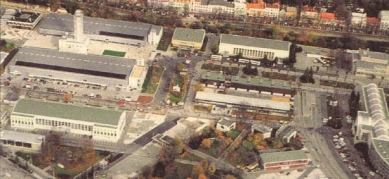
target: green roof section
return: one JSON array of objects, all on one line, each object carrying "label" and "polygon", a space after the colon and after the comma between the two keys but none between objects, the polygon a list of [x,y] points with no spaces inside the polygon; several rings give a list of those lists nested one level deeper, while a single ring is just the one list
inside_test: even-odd
[{"label": "green roof section", "polygon": [[245,46],[252,47],[266,48],[269,49],[280,50],[289,51],[289,50],[291,43],[287,41],[275,40],[271,39],[257,38],[245,36],[241,36],[228,34],[222,34],[220,38],[220,43]]},{"label": "green roof section", "polygon": [[53,102],[49,102],[41,100],[37,100],[25,98],[18,101],[11,115],[36,115],[52,117],[74,120],[89,122],[104,124],[109,125],[118,125],[119,120],[121,115],[124,112],[120,110],[107,109],[88,107],[79,106],[63,103]]},{"label": "green roof section", "polygon": [[191,42],[202,43],[205,37],[205,30],[203,29],[194,29],[180,28],[176,28],[173,35],[172,40],[188,41]]},{"label": "green roof section", "polygon": [[[267,87],[287,89],[292,89],[292,84],[288,81],[281,80],[277,80],[266,78],[252,77],[248,77],[244,78],[237,76],[232,76],[231,74],[231,83],[245,84],[254,86]],[[225,81],[225,75],[215,72],[205,72],[201,74],[201,79],[207,80],[224,81]]]},{"label": "green roof section", "polygon": [[371,139],[373,140],[372,142],[375,147],[376,150],[379,155],[381,155],[381,158],[387,162],[389,165],[389,141],[376,139]]},{"label": "green roof section", "polygon": [[303,160],[308,159],[308,158],[304,152],[304,151],[299,150],[296,150],[292,151],[278,152],[268,153],[264,153],[260,154],[261,159],[263,163],[276,162],[286,161],[295,160]]}]

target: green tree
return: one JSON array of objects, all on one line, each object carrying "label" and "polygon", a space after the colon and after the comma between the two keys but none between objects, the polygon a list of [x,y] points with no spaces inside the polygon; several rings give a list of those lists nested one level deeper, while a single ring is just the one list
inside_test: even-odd
[{"label": "green tree", "polygon": [[244,141],[243,141],[242,145],[249,151],[251,151],[252,150],[254,146],[249,142],[246,140]]},{"label": "green tree", "polygon": [[209,139],[208,138],[204,138],[202,141],[201,146],[205,147],[203,148],[209,149],[211,145],[211,143]]},{"label": "green tree", "polygon": [[183,71],[184,67],[185,66],[181,63],[177,63],[176,66],[176,70],[178,73]]},{"label": "green tree", "polygon": [[219,50],[219,45],[217,42],[213,44],[211,50],[212,53],[217,54]]}]

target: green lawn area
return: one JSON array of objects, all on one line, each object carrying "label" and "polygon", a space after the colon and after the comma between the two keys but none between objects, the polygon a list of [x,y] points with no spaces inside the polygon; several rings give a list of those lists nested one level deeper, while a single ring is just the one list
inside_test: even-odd
[{"label": "green lawn area", "polygon": [[179,163],[174,163],[174,166],[171,172],[173,172],[177,167],[176,171],[179,173],[173,178],[180,179],[186,179],[191,176],[192,171],[193,167],[192,165],[183,164]]},{"label": "green lawn area", "polygon": [[204,63],[201,67],[201,69],[203,69],[213,71],[222,71],[233,75],[237,75],[239,72],[239,68],[237,67],[221,66],[223,65],[208,64]]},{"label": "green lawn area", "polygon": [[161,79],[164,68],[163,67],[155,66],[151,66],[148,70],[147,74],[142,87],[142,93],[154,94],[156,91],[157,90],[160,79]]},{"label": "green lawn area", "polygon": [[126,53],[126,52],[115,51],[109,50],[104,50],[103,55],[106,55],[120,57],[124,57]]},{"label": "green lawn area", "polygon": [[202,158],[198,156],[188,152],[186,154],[178,158],[183,160],[194,161],[198,162],[202,161]]}]

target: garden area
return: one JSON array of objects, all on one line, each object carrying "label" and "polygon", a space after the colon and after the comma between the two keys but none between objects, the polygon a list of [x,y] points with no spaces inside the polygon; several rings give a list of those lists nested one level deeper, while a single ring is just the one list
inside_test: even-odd
[{"label": "garden area", "polygon": [[173,31],[171,30],[166,30],[166,28],[163,32],[162,36],[159,43],[157,47],[157,50],[166,51],[167,51],[171,42],[173,35]]},{"label": "garden area", "polygon": [[192,137],[189,142],[189,146],[193,149],[198,150],[211,156],[218,158],[229,146],[239,135],[244,128],[244,126],[240,124],[237,124],[237,126],[235,130],[231,130],[227,132],[223,132],[218,130],[211,123],[211,125],[204,128],[201,135]]},{"label": "garden area", "polygon": [[113,56],[120,57],[124,57],[126,53],[126,52],[115,51],[109,50],[104,50],[103,55]]},{"label": "garden area", "polygon": [[328,80],[320,80],[320,85],[327,86],[336,87],[338,88],[353,89],[355,88],[355,85],[351,83],[340,82],[336,81]]},{"label": "garden area", "polygon": [[289,75],[276,72],[268,72],[262,71],[261,74],[262,72],[262,77],[273,79],[282,80],[291,81],[295,81],[297,77]]},{"label": "garden area", "polygon": [[149,68],[146,76],[142,87],[142,93],[154,94],[157,91],[158,85],[162,76],[162,74],[164,70],[164,68],[159,66],[151,66]]},{"label": "garden area", "polygon": [[204,63],[201,67],[201,69],[213,71],[222,71],[226,74],[237,75],[239,72],[239,68],[237,67],[226,66],[218,65],[212,64],[214,63],[208,64]]},{"label": "garden area", "polygon": [[[176,76],[172,78],[172,80],[170,84],[168,95],[168,99],[169,99],[171,104],[176,104],[180,102],[182,102],[184,96],[187,90],[188,81],[188,77],[185,75],[176,75]],[[179,91],[178,88],[174,88],[177,86],[179,87]]]}]

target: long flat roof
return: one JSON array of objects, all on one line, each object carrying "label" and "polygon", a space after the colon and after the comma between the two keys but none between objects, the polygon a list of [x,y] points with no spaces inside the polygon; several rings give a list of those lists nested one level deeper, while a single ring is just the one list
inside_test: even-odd
[{"label": "long flat roof", "polygon": [[205,30],[203,29],[194,29],[180,28],[176,28],[173,35],[172,39],[175,40],[187,41],[191,42],[202,43],[204,39],[205,35]]},{"label": "long flat roof", "polygon": [[[147,37],[148,34],[152,27],[156,29],[158,34],[159,26],[155,26],[148,24],[132,22],[116,20],[97,18],[88,17],[84,16],[83,21],[84,33],[89,34],[94,34],[98,35],[101,32],[109,32],[119,34],[138,36],[143,37]],[[74,30],[73,19],[73,15],[69,14],[64,14],[50,13],[43,19],[39,28],[68,32],[73,32]]]},{"label": "long flat roof", "polygon": [[290,109],[290,103],[288,102],[281,102],[256,98],[252,98],[239,96],[229,95],[224,94],[212,93],[198,91],[197,93],[196,91],[196,95],[195,99],[200,100],[217,102],[230,104],[245,105],[255,107],[268,108],[282,110],[289,111]]},{"label": "long flat roof", "polygon": [[83,74],[107,77],[123,79],[126,79],[130,73],[133,67],[136,63],[135,60],[115,57],[110,56],[88,55],[57,51],[57,50],[33,47],[21,47],[17,53],[14,57],[14,64],[17,65],[38,68],[78,73]]},{"label": "long flat roof", "polygon": [[222,34],[220,37],[220,43],[230,44],[235,45],[239,45],[253,47],[265,48],[269,49],[282,50],[289,51],[289,47],[291,43],[287,41],[275,40],[271,39],[257,38],[245,36],[241,36],[228,34]]},{"label": "long flat roof", "polygon": [[2,130],[1,133],[0,139],[5,140],[9,140],[23,142],[33,143],[38,144],[42,143],[42,141],[45,137],[44,135],[40,135],[36,134],[19,132],[15,131],[7,130]]},{"label": "long flat roof", "polygon": [[276,162],[288,161],[295,160],[303,160],[308,159],[308,158],[304,152],[305,151],[298,150],[294,150],[294,151],[276,152],[268,153],[264,153],[260,154],[260,156],[262,160],[263,163]]},{"label": "long flat roof", "polygon": [[39,100],[25,98],[18,101],[11,115],[25,114],[45,116],[59,118],[81,121],[91,122],[95,123],[111,125],[118,125],[119,120],[121,115],[124,112],[120,110],[106,109],[91,107],[86,107],[73,105],[69,104]]}]

